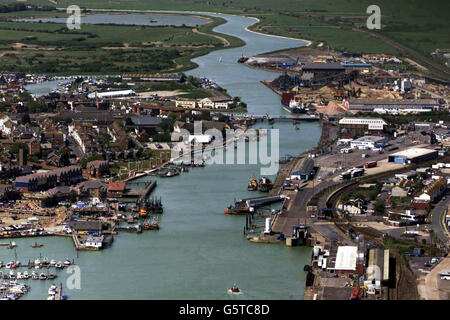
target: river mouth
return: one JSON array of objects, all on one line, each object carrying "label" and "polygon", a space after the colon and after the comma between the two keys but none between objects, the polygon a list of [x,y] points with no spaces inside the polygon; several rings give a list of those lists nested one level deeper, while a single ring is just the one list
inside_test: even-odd
[{"label": "river mouth", "polygon": [[[223,215],[223,211],[233,200],[262,194],[247,191],[247,184],[252,174],[259,175],[261,164],[235,164],[221,165],[217,164],[191,170],[177,177],[167,179],[157,178],[158,184],[152,196],[161,197],[166,210],[161,219],[161,230],[138,235],[125,233],[118,235],[110,248],[97,252],[75,252],[71,240],[63,238],[48,238],[38,239],[45,246],[36,250],[29,247],[36,239],[23,239],[16,241],[18,258],[23,262],[41,257],[60,260],[72,257],[81,270],[81,289],[65,290],[70,299],[243,299],[273,300],[278,299],[303,299],[306,275],[302,267],[310,262],[311,248],[303,247],[289,248],[282,245],[250,243],[243,234],[245,217]],[[279,97],[259,81],[275,78],[275,73],[249,68],[236,62],[241,54],[252,55],[272,51],[276,48],[300,47],[304,42],[255,34],[245,29],[256,20],[239,16],[218,15],[228,21],[213,30],[239,37],[247,43],[244,47],[215,51],[194,60],[200,67],[186,73],[212,79],[234,96],[238,96],[247,103],[249,114],[284,114]],[[272,127],[279,130],[279,144],[280,156],[288,154],[297,155],[315,146],[320,138],[321,128],[317,123],[302,123],[297,131],[291,122],[276,122]],[[49,283],[33,280],[31,290],[23,299],[46,299]],[[230,296],[226,292],[235,282],[244,293],[238,296]],[[0,260],[7,261],[14,259],[14,254],[9,250],[0,249]],[[57,281],[64,283],[68,276],[62,271]],[[266,123],[258,123],[255,128],[273,129]]]}]

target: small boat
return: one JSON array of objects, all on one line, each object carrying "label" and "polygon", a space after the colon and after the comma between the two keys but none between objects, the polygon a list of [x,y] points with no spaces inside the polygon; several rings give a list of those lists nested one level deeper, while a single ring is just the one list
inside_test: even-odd
[{"label": "small boat", "polygon": [[30,276],[28,272],[29,271],[24,271],[23,274],[23,279],[29,279],[30,277]]},{"label": "small boat", "polygon": [[17,245],[14,241],[13,241],[9,243],[8,248],[8,249],[12,249],[18,246]]},{"label": "small boat", "polygon": [[49,295],[51,296],[48,296],[47,300],[55,300],[55,296],[53,295]]},{"label": "small boat", "polygon": [[44,244],[40,244],[36,242],[30,246],[33,248],[39,248],[44,246]]},{"label": "small boat", "polygon": [[54,266],[56,265],[56,260],[52,259],[49,263],[49,265],[53,267]]},{"label": "small boat", "polygon": [[39,276],[39,280],[47,280],[47,276],[43,273],[42,272]]},{"label": "small boat", "polygon": [[242,293],[239,289],[235,283],[232,288],[228,290],[228,294],[242,294]]},{"label": "small boat", "polygon": [[39,275],[35,272],[33,270],[31,277],[32,280],[39,280]]},{"label": "small boat", "polygon": [[56,263],[55,266],[56,270],[60,270],[63,269],[63,266],[61,262],[60,261]]},{"label": "small boat", "polygon": [[265,177],[263,177],[259,182],[258,186],[258,190],[261,192],[268,192],[273,188],[273,184],[271,180],[269,178]]},{"label": "small boat", "polygon": [[52,280],[57,278],[57,275],[52,273],[47,275],[47,279]]},{"label": "small boat", "polygon": [[64,262],[64,266],[70,266],[71,264],[71,263],[70,259],[66,259]]},{"label": "small boat", "polygon": [[5,265],[6,270],[7,269],[11,269],[13,264],[15,263],[12,261],[11,261],[9,262]]},{"label": "small boat", "polygon": [[248,186],[248,191],[257,191],[258,189],[258,183],[256,178],[255,177],[251,177]]}]

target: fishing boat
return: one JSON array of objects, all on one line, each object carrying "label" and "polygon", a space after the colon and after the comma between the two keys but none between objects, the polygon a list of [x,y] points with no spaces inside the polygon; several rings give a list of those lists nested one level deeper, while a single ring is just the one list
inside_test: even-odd
[{"label": "fishing boat", "polygon": [[241,63],[246,63],[244,62],[248,61],[249,57],[248,57],[243,54],[238,58],[238,61],[236,62]]},{"label": "fishing boat", "polygon": [[30,246],[33,248],[39,248],[45,246],[42,244],[40,244],[36,242]]},{"label": "fishing boat", "polygon": [[157,221],[155,220],[151,221],[153,222],[149,222],[151,223],[146,222],[142,224],[142,229],[145,230],[159,230],[159,225]]},{"label": "fishing boat", "polygon": [[273,188],[273,184],[271,180],[269,178],[265,177],[264,177],[259,181],[258,186],[258,190],[261,192],[268,192]]},{"label": "fishing boat", "polygon": [[162,203],[161,198],[151,197],[151,198],[146,200],[144,204],[144,207],[147,213],[150,214],[159,214],[163,213],[163,207]]},{"label": "fishing boat", "polygon": [[239,289],[235,283],[231,289],[228,289],[228,294],[242,294],[242,293]]},{"label": "fishing boat", "polygon": [[283,109],[291,113],[306,113],[306,110],[302,102],[295,99],[291,99],[288,105],[283,104]]},{"label": "fishing boat", "polygon": [[257,191],[258,189],[258,182],[256,178],[255,177],[251,177],[248,186],[248,191]]}]

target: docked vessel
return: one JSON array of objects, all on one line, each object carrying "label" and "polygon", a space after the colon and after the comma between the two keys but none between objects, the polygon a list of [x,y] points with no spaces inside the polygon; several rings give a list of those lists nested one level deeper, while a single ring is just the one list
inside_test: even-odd
[{"label": "docked vessel", "polygon": [[39,248],[45,246],[43,244],[39,244],[36,242],[30,246],[33,248]]},{"label": "docked vessel", "polygon": [[248,186],[248,191],[257,191],[258,189],[258,182],[256,178],[255,177],[251,177]]},{"label": "docked vessel", "polygon": [[240,63],[246,63],[244,62],[248,61],[249,57],[248,57],[243,54],[239,57],[239,58],[237,62]]},{"label": "docked vessel", "polygon": [[271,180],[269,178],[265,177],[264,177],[259,181],[258,186],[258,190],[261,192],[268,192],[273,189],[273,184]]},{"label": "docked vessel", "polygon": [[157,199],[158,198],[151,198],[146,200],[144,204],[144,208],[143,209],[149,214],[159,214],[163,213],[163,206],[161,200],[161,198]]},{"label": "docked vessel", "polygon": [[289,104],[283,104],[283,109],[291,113],[306,113],[306,110],[302,102],[297,100],[294,98],[289,101]]}]

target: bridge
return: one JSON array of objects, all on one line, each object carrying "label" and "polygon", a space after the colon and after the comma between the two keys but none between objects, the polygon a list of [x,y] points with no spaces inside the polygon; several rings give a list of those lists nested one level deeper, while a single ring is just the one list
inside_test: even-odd
[{"label": "bridge", "polygon": [[262,121],[271,119],[275,120],[304,121],[319,121],[320,117],[313,115],[259,115],[235,115],[231,114],[231,118],[235,120],[253,120],[258,121],[258,120]]}]

